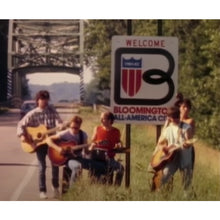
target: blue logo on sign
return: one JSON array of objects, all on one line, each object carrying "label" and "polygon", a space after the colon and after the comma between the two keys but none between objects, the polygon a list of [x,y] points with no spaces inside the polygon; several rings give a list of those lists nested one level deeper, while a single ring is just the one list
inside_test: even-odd
[{"label": "blue logo on sign", "polygon": [[129,59],[127,59],[123,58],[122,65],[122,67],[127,68],[141,68],[142,66],[142,59],[134,59],[133,57]]}]

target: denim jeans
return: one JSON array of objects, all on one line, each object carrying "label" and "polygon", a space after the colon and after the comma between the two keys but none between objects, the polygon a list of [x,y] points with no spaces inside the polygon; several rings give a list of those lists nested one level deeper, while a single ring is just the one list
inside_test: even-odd
[{"label": "denim jeans", "polygon": [[[41,192],[45,192],[47,191],[46,182],[46,158],[48,146],[46,145],[42,145],[37,148],[36,153],[38,161],[39,169],[39,191]],[[59,167],[55,166],[54,167],[51,163],[52,169],[52,185],[54,188],[58,188],[59,186]]]},{"label": "denim jeans", "polygon": [[80,174],[82,169],[81,163],[79,161],[72,159],[67,162],[67,166],[69,167],[71,171],[71,175],[69,181],[69,185],[72,186],[74,182],[75,182],[77,178]]},{"label": "denim jeans", "polygon": [[114,171],[116,173],[115,176],[115,180],[114,184],[119,186],[121,185],[124,173],[124,168],[122,164],[114,159],[115,158],[109,158],[107,161],[108,172],[108,176],[110,176],[110,182],[108,183],[112,184],[113,182],[113,175]]},{"label": "denim jeans", "polygon": [[89,170],[90,175],[94,177],[99,180],[100,179],[102,175],[106,175],[107,171],[107,168],[106,163],[104,163],[90,159],[86,158],[78,157],[77,158],[71,159],[67,162],[67,165],[71,170],[72,171],[70,179],[70,185],[71,185],[75,182],[77,177],[79,176],[81,169],[84,169]]}]

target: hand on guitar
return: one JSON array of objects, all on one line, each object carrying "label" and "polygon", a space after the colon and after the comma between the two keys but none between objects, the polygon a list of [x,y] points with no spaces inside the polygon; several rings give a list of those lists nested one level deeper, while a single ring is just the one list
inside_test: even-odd
[{"label": "hand on guitar", "polygon": [[171,151],[169,150],[172,150],[177,147],[174,145],[168,145],[170,146],[167,145],[165,146],[163,146],[162,149],[165,154],[167,154]]},{"label": "hand on guitar", "polygon": [[64,148],[59,148],[59,153],[64,156],[67,157],[71,155],[73,156],[74,155],[74,151],[70,148],[72,147],[62,147]]},{"label": "hand on guitar", "polygon": [[32,140],[30,136],[25,135],[21,135],[20,138],[21,143],[28,144],[33,148],[31,149],[35,149],[36,147]]},{"label": "hand on guitar", "polygon": [[97,148],[98,145],[96,144],[98,143],[92,142],[89,147],[88,150],[91,151],[96,148]]},{"label": "hand on guitar", "polygon": [[197,140],[196,138],[192,138],[192,139],[185,140],[183,144],[183,148],[188,148],[192,146]]},{"label": "hand on guitar", "polygon": [[21,142],[27,142],[26,136],[25,135],[21,135],[20,138]]}]

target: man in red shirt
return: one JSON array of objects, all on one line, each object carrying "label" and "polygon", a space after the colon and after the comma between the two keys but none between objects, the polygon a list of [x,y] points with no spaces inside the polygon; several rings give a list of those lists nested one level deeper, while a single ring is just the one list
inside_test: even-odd
[{"label": "man in red shirt", "polygon": [[115,185],[121,185],[124,173],[124,168],[122,164],[115,160],[114,155],[115,157],[115,154],[114,149],[120,147],[121,147],[120,135],[120,131],[116,128],[112,126],[114,122],[114,115],[110,112],[105,112],[101,114],[101,125],[96,127],[93,134],[92,139],[92,143],[90,147],[90,150],[94,150],[98,148],[106,151],[107,156],[106,159],[105,163],[107,163],[108,171],[108,176],[112,176],[112,175],[114,171],[116,172],[115,181]]}]

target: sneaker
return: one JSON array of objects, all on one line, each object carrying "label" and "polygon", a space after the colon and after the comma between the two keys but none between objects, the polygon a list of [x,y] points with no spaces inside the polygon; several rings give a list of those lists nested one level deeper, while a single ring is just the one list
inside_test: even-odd
[{"label": "sneaker", "polygon": [[60,193],[58,188],[53,188],[53,197],[57,199],[60,198]]},{"label": "sneaker", "polygon": [[46,192],[42,192],[44,191],[40,192],[40,198],[43,199],[47,199],[48,198],[46,194]]}]

